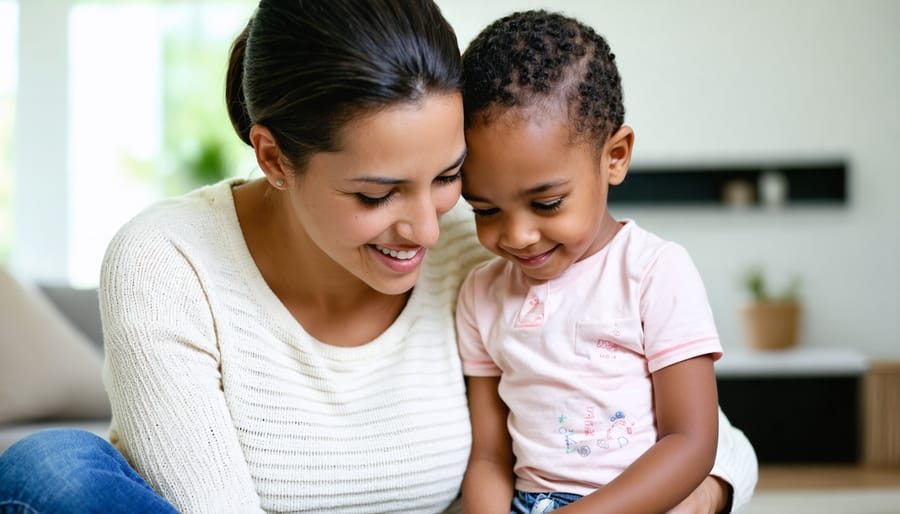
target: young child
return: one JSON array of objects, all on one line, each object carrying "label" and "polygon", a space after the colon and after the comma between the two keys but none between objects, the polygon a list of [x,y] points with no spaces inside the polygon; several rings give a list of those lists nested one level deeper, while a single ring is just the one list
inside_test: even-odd
[{"label": "young child", "polygon": [[464,53],[464,97],[468,154],[463,167],[463,196],[474,209],[479,241],[500,258],[472,271],[462,287],[457,310],[457,328],[470,402],[473,445],[462,491],[465,511],[517,513],[568,512],[652,513],[668,511],[686,498],[711,471],[717,446],[717,396],[713,363],[722,352],[702,280],[684,248],[641,229],[633,220],[615,220],[607,210],[608,187],[623,182],[631,159],[635,132],[625,125],[621,83],[613,54],[604,39],[579,21],[540,10],[508,15],[485,28]]}]

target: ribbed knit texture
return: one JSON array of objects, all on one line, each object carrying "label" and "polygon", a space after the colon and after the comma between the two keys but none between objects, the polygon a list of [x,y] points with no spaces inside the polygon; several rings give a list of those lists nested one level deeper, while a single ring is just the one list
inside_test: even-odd
[{"label": "ribbed knit texture", "polygon": [[718,445],[715,462],[710,474],[721,478],[732,485],[733,491],[731,509],[726,512],[737,513],[742,512],[748,505],[752,497],[758,478],[758,461],[751,444],[742,431],[732,426],[723,412],[719,408],[719,428]]},{"label": "ribbed knit texture", "polygon": [[463,381],[455,341],[453,311],[459,284],[470,267],[487,256],[475,238],[470,214],[461,206],[442,218],[440,245],[428,251],[418,282],[401,316],[378,338],[357,348],[329,346],[310,337],[267,286],[247,250],[236,215],[229,181],[150,207],[122,228],[110,244],[103,266],[100,289],[106,351],[104,378],[113,409],[111,441],[154,488],[183,512],[237,513],[266,512],[444,512],[458,494],[470,447],[470,432]]}]

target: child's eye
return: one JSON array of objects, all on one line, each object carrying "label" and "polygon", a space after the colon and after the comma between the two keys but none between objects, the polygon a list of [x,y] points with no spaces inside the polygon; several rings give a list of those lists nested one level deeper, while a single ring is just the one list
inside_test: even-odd
[{"label": "child's eye", "polygon": [[489,217],[499,212],[499,208],[480,208],[472,207],[473,212],[476,217]]},{"label": "child's eye", "polygon": [[435,178],[435,181],[441,184],[449,184],[457,181],[461,178],[462,174],[462,170],[457,170],[457,172],[451,175],[441,175]]},{"label": "child's eye", "polygon": [[394,195],[393,191],[379,197],[374,197],[370,196],[360,193],[355,193],[356,198],[365,206],[374,207],[382,205],[388,202]]},{"label": "child's eye", "polygon": [[557,199],[549,202],[532,202],[532,207],[539,211],[550,212],[554,212],[560,209],[563,199],[562,197]]}]

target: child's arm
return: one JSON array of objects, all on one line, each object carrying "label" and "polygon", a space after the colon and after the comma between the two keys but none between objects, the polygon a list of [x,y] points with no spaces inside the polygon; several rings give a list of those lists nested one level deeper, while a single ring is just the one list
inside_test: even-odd
[{"label": "child's arm", "polygon": [[463,512],[483,514],[494,513],[509,514],[513,494],[513,460],[511,442],[507,428],[508,409],[498,394],[499,377],[467,377],[467,390],[472,430],[472,448],[462,486]]},{"label": "child's arm", "polygon": [[627,468],[622,474],[605,486],[567,507],[558,510],[559,514],[640,512],[645,513],[663,513],[677,505],[699,486],[711,470],[716,453],[718,430],[717,393],[712,356],[703,355],[668,366],[653,373],[654,404],[659,436],[658,442]]}]

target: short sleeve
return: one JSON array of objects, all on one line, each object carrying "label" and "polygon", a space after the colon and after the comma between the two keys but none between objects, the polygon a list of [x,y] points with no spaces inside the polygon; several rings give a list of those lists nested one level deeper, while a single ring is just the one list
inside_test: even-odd
[{"label": "short sleeve", "polygon": [[461,287],[457,305],[456,318],[457,337],[463,372],[467,376],[499,376],[501,371],[487,352],[484,341],[478,325],[476,300],[479,295],[477,273],[478,267],[465,279]]},{"label": "short sleeve", "polygon": [[675,363],[705,354],[712,354],[715,359],[721,358],[722,351],[712,312],[701,277],[686,250],[677,244],[669,243],[664,246],[649,266],[641,282],[640,297],[640,306],[644,337],[644,347],[650,372],[654,372]]}]

